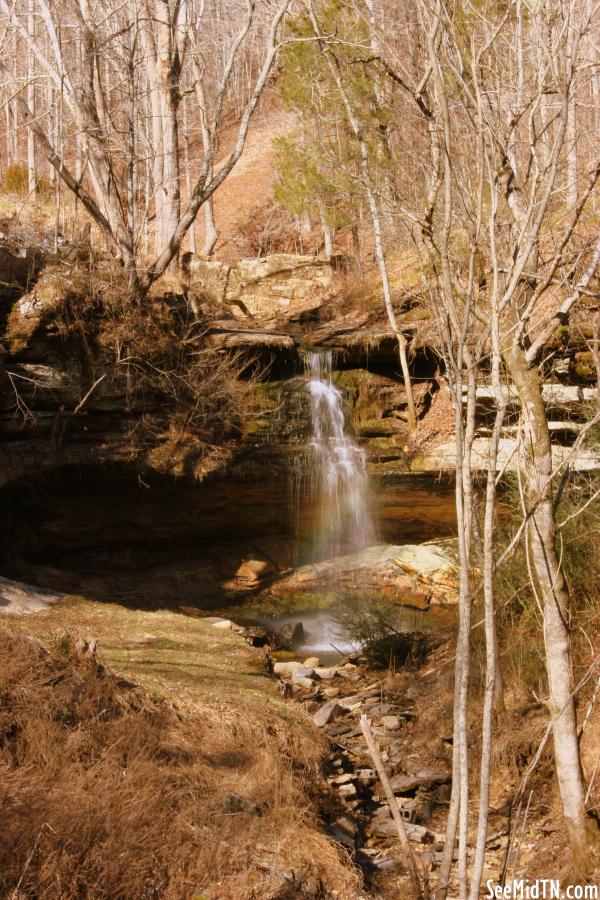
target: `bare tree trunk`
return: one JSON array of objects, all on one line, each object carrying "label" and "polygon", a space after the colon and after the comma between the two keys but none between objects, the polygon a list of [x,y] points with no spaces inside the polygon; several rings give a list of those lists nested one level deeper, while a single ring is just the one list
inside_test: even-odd
[{"label": "bare tree trunk", "polygon": [[[157,189],[162,195],[162,249],[168,242],[175,231],[181,215],[180,180],[180,168],[177,113],[179,101],[178,70],[179,65],[169,0],[154,0],[154,12],[157,29],[157,60],[158,92],[161,114],[162,133],[161,138],[163,162],[163,178]],[[176,253],[170,262],[176,262]]]},{"label": "bare tree trunk", "polygon": [[[568,101],[568,112],[566,134],[567,162],[567,204],[570,209],[575,209],[577,202],[578,189],[577,180],[577,114],[575,86],[572,79],[568,87],[569,92]],[[575,23],[573,22],[574,9],[570,9],[569,19],[569,44],[573,45]]]},{"label": "bare tree trunk", "polygon": [[11,165],[13,160],[12,157],[11,120],[11,104],[7,99],[4,106],[5,132],[6,167],[7,166]]},{"label": "bare tree trunk", "polygon": [[133,45],[129,52],[129,81],[128,124],[128,136],[127,185],[127,225],[130,233],[135,243],[137,232],[137,191],[138,177],[136,159],[136,121],[137,117],[135,87],[135,50]]},{"label": "bare tree trunk", "polygon": [[398,345],[400,364],[407,396],[407,420],[409,433],[414,433],[416,426],[416,411],[407,351],[408,345],[404,335],[398,326],[392,301],[390,285],[383,247],[380,218],[378,208],[374,194],[369,189],[369,199],[373,220],[373,227],[375,239],[375,250],[383,287],[385,308],[390,325],[395,334]]},{"label": "bare tree trunk", "polygon": [[[463,375],[460,364],[455,374],[454,396],[455,410],[455,430],[457,450],[455,496],[456,500],[460,579],[459,594],[459,620],[454,675],[452,786],[446,830],[446,837],[435,895],[436,900],[442,900],[446,897],[454,858],[456,835],[459,830],[459,865],[462,857],[466,863],[466,838],[469,784],[468,771],[467,723],[472,595],[470,578],[471,562],[472,493],[471,488],[471,451],[475,425],[476,397],[475,374],[471,369],[468,374],[466,418],[463,422],[462,405]],[[462,865],[460,897],[466,897],[466,870]]]},{"label": "bare tree trunk", "polygon": [[556,548],[556,526],[553,506],[552,459],[549,429],[538,374],[528,363],[525,352],[519,345],[514,344],[504,349],[504,358],[520,399],[524,423],[525,446],[524,465],[527,510],[531,516],[527,531],[527,542],[535,581],[534,588],[544,614],[544,642],[549,691],[548,705],[553,724],[553,739],[556,771],[574,864],[583,876],[593,865],[589,850],[598,843],[598,829],[586,813],[584,779],[580,760],[569,646],[569,600],[568,591]]},{"label": "bare tree trunk", "polygon": [[[506,400],[501,382],[497,277],[496,273],[494,288],[492,292],[492,323],[491,328],[492,352],[491,361],[492,383],[496,400],[496,414],[488,455],[483,534],[483,575],[485,622],[486,662],[485,685],[482,719],[482,741],[479,794],[479,812],[477,834],[469,897],[474,900],[479,897],[484,866],[488,824],[493,722],[493,714],[496,697],[496,687],[498,675],[494,588],[495,561],[494,552],[494,526],[498,448],[506,411]],[[497,274],[497,260],[494,258],[494,270]]]},{"label": "bare tree trunk", "polygon": [[596,372],[597,400],[599,410],[600,408],[600,310],[595,313],[593,328],[592,338],[590,342],[590,347]]},{"label": "bare tree trunk", "polygon": [[204,226],[205,236],[202,250],[202,254],[207,257],[213,254],[219,236],[214,213],[214,199],[212,195],[204,205]]},{"label": "bare tree trunk", "polygon": [[333,256],[333,235],[332,230],[326,218],[324,210],[321,206],[320,209],[320,217],[323,236],[323,251],[325,256],[329,259]]},{"label": "bare tree trunk", "polygon": [[569,105],[569,114],[566,140],[568,145],[567,158],[567,204],[570,209],[574,209],[577,203],[577,142],[576,107],[574,98],[571,98]]},{"label": "bare tree trunk", "polygon": [[[34,197],[37,187],[36,158],[36,141],[34,132],[28,128],[27,138],[28,193]],[[35,59],[31,49],[28,48],[27,87],[27,103],[34,116],[36,115],[35,64]],[[35,38],[35,0],[29,0],[27,24],[28,32],[33,41]]]},{"label": "bare tree trunk", "polygon": [[[205,158],[210,156],[211,150],[211,137],[208,122],[208,113],[201,68],[196,54],[193,61],[195,80],[195,89],[199,114],[200,131],[203,151]],[[202,255],[208,257],[212,255],[219,236],[214,215],[214,199],[211,195],[205,204],[203,213],[204,221],[204,240],[202,250]],[[212,159],[207,168],[207,178],[212,178],[213,172]],[[200,22],[202,19],[204,8],[200,13]]]},{"label": "bare tree trunk", "polygon": [[145,6],[146,23],[141,32],[148,77],[148,114],[151,125],[149,138],[151,149],[152,173],[152,194],[154,202],[154,239],[156,256],[161,251],[165,232],[163,206],[163,193],[161,187],[164,178],[163,171],[163,136],[161,124],[161,107],[158,86],[159,77],[158,72],[156,43],[151,24],[152,19],[148,0]]},{"label": "bare tree trunk", "polygon": [[360,233],[360,227],[358,223],[354,223],[351,228],[353,255],[354,268],[358,277],[362,278],[363,274],[362,255],[362,245]]},{"label": "bare tree trunk", "polygon": [[[187,98],[184,97],[182,105],[183,125],[183,146],[186,190],[188,201],[191,197],[192,189],[192,179],[191,172],[190,151],[189,130],[188,107]],[[196,254],[196,249],[195,222],[190,228],[188,235],[189,247],[190,252]]]},{"label": "bare tree trunk", "polygon": [[[53,112],[54,90],[52,81],[48,80],[46,84],[46,89],[45,93],[46,97],[46,103],[48,120],[47,129],[49,134],[52,135],[54,130],[53,125]],[[49,153],[44,154],[47,158],[47,174],[48,180],[54,183],[55,179],[60,177],[48,154]]]},{"label": "bare tree trunk", "polygon": [[[18,132],[18,127],[19,121],[17,100],[14,98],[9,101],[10,117],[10,133],[11,145],[10,158],[13,163],[19,163]],[[18,77],[17,56],[18,58],[17,46],[15,46],[15,54],[13,58],[13,74],[14,82],[18,84]],[[18,43],[15,38],[15,45]]]},{"label": "bare tree trunk", "polygon": [[151,172],[151,168],[149,163],[147,160],[144,184],[144,211],[145,209],[143,232],[143,241],[144,253],[147,257],[149,253],[150,238],[149,211],[152,189]]},{"label": "bare tree trunk", "polygon": [[[57,148],[60,161],[62,165],[63,153],[63,96],[61,91],[56,100],[55,127],[54,144]],[[55,182],[55,212],[54,235],[54,252],[58,252],[62,206],[62,181],[58,177]]]}]

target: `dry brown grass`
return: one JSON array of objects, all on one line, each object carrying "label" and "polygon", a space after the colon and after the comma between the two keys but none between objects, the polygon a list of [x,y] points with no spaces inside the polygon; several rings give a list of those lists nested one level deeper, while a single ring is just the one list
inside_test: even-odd
[{"label": "dry brown grass", "polygon": [[0,894],[5,897],[68,898],[277,898],[358,897],[358,879],[335,845],[319,831],[315,798],[320,787],[321,741],[311,740],[299,723],[240,693],[237,703],[200,704],[184,711],[119,677],[77,648],[76,639],[67,633],[46,647],[30,636],[3,628],[0,632],[0,760],[3,834],[0,844]]}]

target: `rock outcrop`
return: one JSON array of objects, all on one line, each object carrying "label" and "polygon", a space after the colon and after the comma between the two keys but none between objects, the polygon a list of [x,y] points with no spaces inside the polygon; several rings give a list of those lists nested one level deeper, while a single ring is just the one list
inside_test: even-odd
[{"label": "rock outcrop", "polygon": [[[435,472],[452,474],[456,469],[457,447],[454,439],[442,443],[424,452],[415,454],[410,461],[410,470],[415,473],[428,473]],[[596,472],[600,470],[600,456],[597,452],[587,449],[580,449],[573,451],[571,447],[554,444],[552,448],[553,465],[558,470],[568,464],[571,470],[577,472]],[[498,453],[498,469],[507,472],[516,472],[523,461],[520,456],[517,438],[503,438],[499,440]],[[476,438],[473,443],[472,467],[475,472],[486,472],[489,449],[489,438]]]},{"label": "rock outcrop", "polygon": [[426,610],[430,605],[453,604],[457,601],[458,575],[455,542],[449,541],[417,545],[388,545],[371,547],[353,554],[299,567],[269,586],[268,591],[277,597],[288,601],[292,596],[298,608],[315,604],[323,605],[325,598],[331,603],[353,596],[365,601],[386,599],[395,604]]},{"label": "rock outcrop", "polygon": [[318,305],[332,287],[333,269],[329,260],[307,255],[275,254],[263,258],[243,259],[231,265],[216,260],[193,256],[188,262],[189,280],[188,292],[191,300],[200,310],[204,301],[223,303],[229,307],[233,316],[244,321],[273,319],[282,315],[289,317],[311,307]]},{"label": "rock outcrop", "polygon": [[[407,435],[406,389],[398,372],[397,346],[378,309],[338,309],[326,300],[335,289],[332,265],[314,257],[281,255],[229,264],[192,258],[185,292],[149,297],[144,307],[131,309],[114,290],[114,271],[95,271],[93,287],[86,266],[52,265],[38,273],[34,259],[7,251],[0,255],[2,330],[0,337],[0,487],[10,488],[4,556],[22,568],[5,574],[64,590],[145,602],[151,597],[193,608],[243,601],[252,596],[275,608],[320,605],[354,592],[420,608],[456,599],[455,567],[451,545],[414,547],[412,563],[402,545],[446,536],[455,532],[451,480],[456,454],[446,419],[428,453],[419,453]],[[302,355],[312,344],[334,348],[333,380],[344,394],[349,429],[366,454],[381,546],[354,556],[294,569],[298,561],[314,558],[315,501],[306,485],[310,444],[310,413]],[[231,394],[217,395],[227,422],[215,437],[203,427],[188,428],[189,419],[211,396],[178,407],[175,418],[170,359],[149,377],[137,378],[151,358],[153,338],[170,340],[178,352],[211,353],[211,365],[233,359],[243,376],[231,378],[236,396],[249,387],[236,418],[232,413]],[[545,385],[544,392],[553,420],[556,461],[565,461],[596,392],[585,383]],[[415,337],[416,351],[411,358],[417,411],[423,418],[444,394],[438,361],[426,340],[422,317],[405,327]],[[476,469],[486,458],[491,411],[489,387],[478,389],[478,433],[474,448]],[[510,390],[509,416],[500,449],[500,465],[515,467],[519,408]],[[144,352],[131,352],[131,315],[142,334],[154,326]],[[580,451],[573,463],[578,470],[596,470],[600,462],[591,451]],[[570,341],[568,375],[584,360],[582,346]],[[46,500],[24,488],[43,481]],[[442,487],[426,476],[447,472]]]},{"label": "rock outcrop", "polygon": [[34,586],[12,581],[0,576],[0,614],[17,614],[37,612],[43,611],[62,598],[64,594],[55,591],[45,590]]}]

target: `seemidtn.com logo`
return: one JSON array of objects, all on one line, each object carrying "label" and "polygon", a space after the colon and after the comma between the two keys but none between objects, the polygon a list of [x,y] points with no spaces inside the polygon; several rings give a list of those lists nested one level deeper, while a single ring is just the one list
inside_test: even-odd
[{"label": "seemidtn.com logo", "polygon": [[588,884],[562,884],[559,879],[542,879],[533,880],[525,879],[515,879],[501,886],[490,879],[486,881],[487,892],[486,897],[495,900],[600,900],[600,893],[598,885]]}]

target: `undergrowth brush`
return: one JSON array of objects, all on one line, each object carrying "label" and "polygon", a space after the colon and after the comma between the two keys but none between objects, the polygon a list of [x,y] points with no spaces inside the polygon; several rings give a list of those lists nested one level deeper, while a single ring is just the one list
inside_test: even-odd
[{"label": "undergrowth brush", "polygon": [[118,403],[129,418],[132,457],[140,446],[149,445],[153,448],[155,468],[171,471],[173,459],[183,459],[181,470],[192,474],[205,458],[239,436],[245,418],[253,408],[253,385],[260,372],[248,372],[249,355],[221,353],[207,344],[205,327],[191,315],[184,296],[176,291],[138,303],[128,290],[124,276],[119,271],[48,266],[36,289],[59,299],[48,304],[39,328],[50,336],[49,350],[78,368],[84,411],[112,408]]}]

